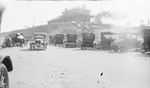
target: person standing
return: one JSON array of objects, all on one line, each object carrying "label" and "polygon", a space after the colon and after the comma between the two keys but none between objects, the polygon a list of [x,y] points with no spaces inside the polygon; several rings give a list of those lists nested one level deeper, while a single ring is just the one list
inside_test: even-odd
[{"label": "person standing", "polygon": [[24,39],[25,39],[22,33],[21,32],[19,36],[18,37],[18,38],[20,41],[20,46],[23,47],[24,45]]}]

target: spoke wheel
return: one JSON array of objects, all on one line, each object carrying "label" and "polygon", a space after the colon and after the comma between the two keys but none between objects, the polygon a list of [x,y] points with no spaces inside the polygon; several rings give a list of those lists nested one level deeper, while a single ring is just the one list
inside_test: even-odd
[{"label": "spoke wheel", "polygon": [[127,49],[125,44],[122,44],[120,47],[120,52],[125,52],[126,50]]},{"label": "spoke wheel", "polygon": [[1,64],[0,67],[0,88],[9,88],[9,80],[7,70],[4,64]]}]

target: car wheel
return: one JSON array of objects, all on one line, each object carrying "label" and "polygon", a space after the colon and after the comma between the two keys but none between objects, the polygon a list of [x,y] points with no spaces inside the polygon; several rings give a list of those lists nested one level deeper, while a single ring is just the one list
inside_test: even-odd
[{"label": "car wheel", "polygon": [[9,88],[9,79],[7,70],[4,64],[0,64],[0,88]]},{"label": "car wheel", "polygon": [[93,43],[92,48],[95,49],[95,45]]},{"label": "car wheel", "polygon": [[66,43],[65,47],[68,48],[68,45]]},{"label": "car wheel", "polygon": [[81,50],[83,50],[83,45],[81,45]]},{"label": "car wheel", "polygon": [[126,44],[122,44],[119,49],[120,49],[120,52],[125,52],[127,48]]},{"label": "car wheel", "polygon": [[46,51],[47,47],[47,44],[45,44],[44,48]]},{"label": "car wheel", "polygon": [[30,50],[32,50],[32,44],[30,44]]},{"label": "car wheel", "polygon": [[140,49],[141,52],[144,53],[145,53],[144,46],[145,45],[141,44]]},{"label": "car wheel", "polygon": [[47,42],[45,45],[45,49],[47,49]]},{"label": "car wheel", "polygon": [[33,46],[33,50],[35,50],[35,46]]},{"label": "car wheel", "polygon": [[119,50],[117,46],[114,46],[113,49],[116,53],[118,50]]}]

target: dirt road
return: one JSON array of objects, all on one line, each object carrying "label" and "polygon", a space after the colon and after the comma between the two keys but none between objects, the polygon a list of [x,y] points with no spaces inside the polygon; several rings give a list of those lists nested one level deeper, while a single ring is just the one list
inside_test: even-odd
[{"label": "dirt road", "polygon": [[[10,83],[10,88],[150,88],[150,54],[142,54],[139,52],[116,53],[115,53],[111,51],[89,50],[81,50],[78,48],[66,48],[60,47],[48,46],[48,49],[45,51],[41,50],[35,51],[30,51],[28,48],[30,47],[21,48],[17,47],[4,49],[0,50],[0,54],[5,55],[10,55],[12,59],[13,63],[14,69],[13,71],[9,73]],[[103,71],[103,75],[101,77],[100,75]]]}]

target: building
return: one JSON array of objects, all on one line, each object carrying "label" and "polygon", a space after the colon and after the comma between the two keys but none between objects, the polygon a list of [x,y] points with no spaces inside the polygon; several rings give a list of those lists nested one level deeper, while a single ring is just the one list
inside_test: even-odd
[{"label": "building", "polygon": [[75,7],[71,9],[67,10],[69,9],[65,9],[64,13],[63,11],[62,14],[62,15],[53,19],[49,21],[48,20],[48,24],[55,23],[63,23],[75,21],[86,22],[90,22],[90,18],[92,17],[90,14],[91,11],[87,9],[86,8],[84,4],[82,7]]}]

